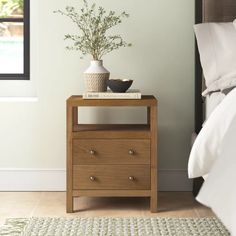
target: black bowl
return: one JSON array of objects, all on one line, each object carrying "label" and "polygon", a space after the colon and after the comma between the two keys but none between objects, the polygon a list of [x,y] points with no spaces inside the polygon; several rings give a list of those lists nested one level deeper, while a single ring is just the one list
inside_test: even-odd
[{"label": "black bowl", "polygon": [[107,86],[113,91],[111,92],[118,93],[123,93],[127,91],[129,89],[133,82],[133,80],[125,80],[115,79],[111,79],[107,81]]}]

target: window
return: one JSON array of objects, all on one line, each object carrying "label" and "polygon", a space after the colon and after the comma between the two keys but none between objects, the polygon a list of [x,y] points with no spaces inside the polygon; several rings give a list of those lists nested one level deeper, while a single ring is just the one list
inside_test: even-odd
[{"label": "window", "polygon": [[29,16],[30,18],[29,9],[29,0],[0,0],[0,80],[29,80],[30,65],[29,56],[30,52],[29,48],[30,42],[29,31],[30,25]]}]

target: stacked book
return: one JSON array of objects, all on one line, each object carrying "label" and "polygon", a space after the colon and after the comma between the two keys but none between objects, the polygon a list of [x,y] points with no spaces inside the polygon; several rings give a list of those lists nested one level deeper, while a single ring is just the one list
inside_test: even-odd
[{"label": "stacked book", "polygon": [[115,93],[110,90],[109,90],[106,92],[85,92],[83,95],[83,99],[141,99],[141,94],[140,90],[131,89],[124,93]]}]

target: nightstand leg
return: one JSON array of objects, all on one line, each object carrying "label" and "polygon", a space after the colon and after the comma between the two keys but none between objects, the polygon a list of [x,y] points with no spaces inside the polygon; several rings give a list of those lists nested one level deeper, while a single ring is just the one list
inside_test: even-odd
[{"label": "nightstand leg", "polygon": [[155,106],[151,106],[150,111],[150,119],[151,139],[151,195],[150,204],[151,212],[156,213],[157,211],[157,202],[158,188],[157,184],[158,184],[157,178],[158,173],[157,162],[157,107]]},{"label": "nightstand leg", "polygon": [[67,210],[66,208],[67,213],[73,213],[74,212],[73,207],[74,203],[73,205],[73,196],[71,194],[67,193],[67,200],[66,198],[67,204]]},{"label": "nightstand leg", "polygon": [[67,174],[67,184],[66,203],[66,209],[67,213],[72,213],[73,211],[73,195],[72,188],[73,190],[72,181],[72,177],[73,179],[72,172],[72,134],[73,130],[72,128],[74,123],[77,122],[76,120],[78,116],[77,115],[77,108],[73,107],[67,102]]},{"label": "nightstand leg", "polygon": [[157,213],[157,192],[155,193],[153,192],[150,198],[150,211],[153,213]]}]

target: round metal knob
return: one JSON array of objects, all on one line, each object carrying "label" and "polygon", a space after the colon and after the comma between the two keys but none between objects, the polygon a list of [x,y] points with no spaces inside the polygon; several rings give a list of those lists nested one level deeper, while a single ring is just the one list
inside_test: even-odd
[{"label": "round metal knob", "polygon": [[128,153],[131,155],[134,155],[134,150],[130,149]]},{"label": "round metal knob", "polygon": [[95,151],[94,150],[90,150],[89,152],[91,155],[95,155]]},{"label": "round metal knob", "polygon": [[135,177],[131,176],[130,176],[127,178],[131,181],[134,181],[135,179]]},{"label": "round metal knob", "polygon": [[91,181],[95,181],[96,178],[93,176],[91,176],[89,177]]}]

